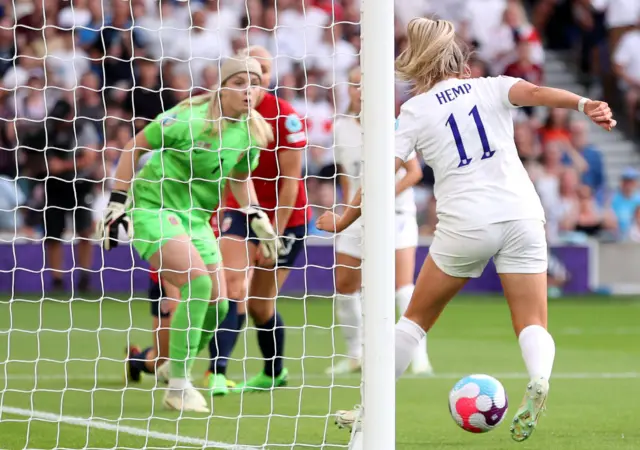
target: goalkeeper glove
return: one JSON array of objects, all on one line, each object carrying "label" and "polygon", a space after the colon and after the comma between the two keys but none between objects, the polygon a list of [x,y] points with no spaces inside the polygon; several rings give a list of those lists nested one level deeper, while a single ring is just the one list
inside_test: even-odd
[{"label": "goalkeeper glove", "polygon": [[268,259],[276,260],[280,251],[283,247],[281,240],[278,237],[266,213],[257,207],[251,205],[246,212],[249,222],[251,228],[260,241],[260,246],[263,256]]},{"label": "goalkeeper glove", "polygon": [[132,237],[132,228],[129,217],[126,214],[127,193],[122,191],[112,191],[108,205],[104,213],[104,217],[98,224],[96,232],[97,239],[102,240],[102,247],[108,251],[118,246],[119,242],[118,237],[121,225],[129,239]]}]

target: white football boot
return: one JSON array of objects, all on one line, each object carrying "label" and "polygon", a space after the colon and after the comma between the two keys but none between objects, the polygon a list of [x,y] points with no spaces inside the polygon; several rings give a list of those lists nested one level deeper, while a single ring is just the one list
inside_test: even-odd
[{"label": "white football boot", "polygon": [[165,385],[169,383],[170,373],[169,362],[167,361],[156,369],[156,378],[158,383],[161,384],[165,384]]},{"label": "white football boot", "polygon": [[424,376],[434,376],[434,371],[427,354],[425,350],[420,345],[416,351],[413,359],[411,363],[411,372],[413,375]]},{"label": "white football boot", "polygon": [[183,412],[189,412],[208,413],[210,412],[207,401],[201,393],[189,382],[187,386],[183,389],[167,389],[164,398],[163,403],[166,408]]},{"label": "white football boot", "polygon": [[335,416],[335,423],[340,429],[346,428],[356,432],[361,430],[362,420],[362,408],[360,405],[356,405],[353,410],[340,410],[336,411]]},{"label": "white football boot", "polygon": [[325,375],[343,375],[360,372],[362,367],[360,359],[348,358],[344,358],[337,363],[329,367],[325,371]]},{"label": "white football boot", "polygon": [[549,390],[549,382],[544,378],[541,377],[536,379],[531,380],[527,386],[524,398],[514,418],[510,429],[513,440],[521,442],[529,438],[537,426],[541,413],[545,410],[545,406]]}]

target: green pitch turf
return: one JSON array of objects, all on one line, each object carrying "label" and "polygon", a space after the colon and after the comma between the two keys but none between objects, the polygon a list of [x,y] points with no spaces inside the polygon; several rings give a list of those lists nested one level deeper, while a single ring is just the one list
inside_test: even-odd
[{"label": "green pitch turf", "polygon": [[[0,303],[0,449],[43,448],[199,448],[272,449],[345,448],[349,434],[334,427],[331,413],[359,402],[358,377],[350,376],[332,379],[322,374],[334,354],[344,351],[338,331],[332,331],[331,301],[309,298],[305,300],[282,300],[278,305],[289,328],[286,347],[291,378],[289,386],[270,393],[230,396],[216,400],[213,417],[165,411],[161,406],[162,390],[153,391],[154,381],[149,376],[138,385],[124,386],[123,350],[129,341],[145,346],[150,343],[148,303],[139,300],[131,302],[112,299],[99,302],[16,301]],[[520,401],[527,380],[516,339],[511,330],[508,309],[499,298],[462,297],[453,302],[429,337],[430,357],[439,376],[431,379],[405,377],[397,386],[397,449],[507,449],[616,450],[640,448],[640,302],[618,299],[590,298],[556,300],[550,304],[550,328],[558,344],[555,371],[547,412],[531,440],[519,445],[509,438],[508,423]],[[500,378],[509,393],[510,409],[504,423],[491,433],[476,436],[458,429],[448,414],[447,393],[458,378],[471,373],[487,373]],[[230,377],[238,381],[260,369],[254,331],[250,330],[241,340],[230,366]],[[201,360],[193,371],[199,378],[207,365]]]}]

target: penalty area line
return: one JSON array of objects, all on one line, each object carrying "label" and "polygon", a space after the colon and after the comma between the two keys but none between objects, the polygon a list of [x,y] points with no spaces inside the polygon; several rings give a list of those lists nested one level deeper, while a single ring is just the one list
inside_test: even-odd
[{"label": "penalty area line", "polygon": [[167,441],[172,443],[217,449],[232,450],[260,450],[256,447],[231,444],[192,437],[154,431],[108,422],[103,420],[91,419],[62,415],[41,411],[18,408],[6,406],[0,406],[0,415],[7,414],[25,417],[52,423],[63,423],[67,424],[111,431],[118,433],[123,433],[146,438]]}]

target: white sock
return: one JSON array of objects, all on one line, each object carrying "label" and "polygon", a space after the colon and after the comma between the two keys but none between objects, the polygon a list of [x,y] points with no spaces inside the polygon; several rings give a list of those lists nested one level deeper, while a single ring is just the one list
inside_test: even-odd
[{"label": "white sock", "polygon": [[396,355],[395,366],[396,380],[398,380],[407,369],[415,353],[416,348],[426,335],[423,329],[414,322],[402,316],[395,327],[395,347]]},{"label": "white sock", "polygon": [[362,355],[362,315],[361,294],[358,292],[350,295],[337,294],[335,307],[337,319],[341,327],[342,333],[345,339],[347,347],[347,354],[351,357],[357,359],[361,359]]},{"label": "white sock", "polygon": [[169,381],[169,388],[178,390],[176,389],[182,390],[187,388],[191,386],[191,382],[185,378],[171,378]]},{"label": "white sock", "polygon": [[532,325],[523,329],[519,336],[519,342],[521,349],[523,358],[529,375],[531,379],[542,377],[549,380],[551,376],[555,355],[555,344],[551,335],[542,327],[538,325]]},{"label": "white sock", "polygon": [[[409,305],[415,286],[412,284],[399,288],[395,294],[396,303],[400,316],[403,316]],[[413,359],[414,367],[428,365],[429,361],[427,351],[427,337],[426,333],[424,339],[422,339],[416,349]]]}]

